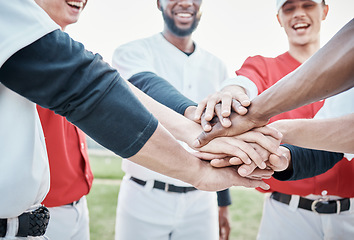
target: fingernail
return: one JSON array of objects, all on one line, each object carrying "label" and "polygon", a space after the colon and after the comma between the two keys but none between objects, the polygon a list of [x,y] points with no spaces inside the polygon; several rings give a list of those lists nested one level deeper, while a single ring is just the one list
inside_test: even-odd
[{"label": "fingernail", "polygon": [[239,170],[238,171],[241,176],[246,176],[247,175],[247,171],[243,168],[239,168]]},{"label": "fingernail", "polygon": [[198,139],[194,141],[192,145],[194,147],[199,147],[200,145],[200,143]]},{"label": "fingernail", "polygon": [[211,126],[209,125],[205,125],[204,127],[204,131],[209,132],[211,130]]},{"label": "fingernail", "polygon": [[261,168],[264,169],[266,168],[266,163],[265,162],[261,162]]},{"label": "fingernail", "polygon": [[212,119],[212,116],[210,114],[206,114],[205,117],[205,119]]},{"label": "fingernail", "polygon": [[224,115],[228,115],[230,113],[227,111],[223,111],[222,113],[223,117]]}]

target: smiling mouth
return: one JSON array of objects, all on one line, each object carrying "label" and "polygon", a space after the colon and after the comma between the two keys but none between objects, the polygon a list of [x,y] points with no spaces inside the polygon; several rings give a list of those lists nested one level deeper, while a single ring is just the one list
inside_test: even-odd
[{"label": "smiling mouth", "polygon": [[188,18],[194,16],[192,15],[194,14],[185,12],[181,12],[179,13],[175,13],[176,16],[183,18]]},{"label": "smiling mouth", "polygon": [[292,27],[294,30],[303,29],[307,29],[310,25],[311,24],[303,23],[299,23],[297,24],[296,24]]},{"label": "smiling mouth", "polygon": [[71,7],[77,8],[78,9],[82,9],[84,6],[84,2],[83,2],[70,1],[66,3]]}]

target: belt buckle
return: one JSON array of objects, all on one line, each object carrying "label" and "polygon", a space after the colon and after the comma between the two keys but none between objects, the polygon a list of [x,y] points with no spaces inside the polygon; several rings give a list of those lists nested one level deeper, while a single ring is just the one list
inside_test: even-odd
[{"label": "belt buckle", "polygon": [[[328,197],[326,198],[320,198],[313,201],[311,205],[311,210],[316,213],[319,214],[321,213],[317,212],[316,207],[317,209],[317,203],[328,202],[329,204],[329,199]],[[340,214],[341,206],[341,204],[339,200],[336,200],[336,214]]]}]

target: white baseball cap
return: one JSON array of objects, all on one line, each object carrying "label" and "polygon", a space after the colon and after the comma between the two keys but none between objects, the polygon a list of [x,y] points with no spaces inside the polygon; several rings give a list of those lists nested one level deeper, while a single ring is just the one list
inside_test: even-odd
[{"label": "white baseball cap", "polygon": [[[276,0],[276,8],[278,12],[280,9],[284,4],[287,0]],[[310,0],[317,3],[321,3],[323,1],[321,0]]]}]

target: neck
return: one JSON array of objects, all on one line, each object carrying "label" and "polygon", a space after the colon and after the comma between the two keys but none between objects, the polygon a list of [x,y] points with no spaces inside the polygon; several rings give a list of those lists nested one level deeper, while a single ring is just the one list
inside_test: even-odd
[{"label": "neck", "polygon": [[308,59],[320,49],[320,45],[319,40],[318,42],[310,44],[302,45],[289,44],[289,54],[301,63],[305,62]]},{"label": "neck", "polygon": [[186,53],[192,53],[194,50],[194,44],[191,35],[190,35],[183,37],[179,37],[165,30],[162,33],[162,34],[166,40],[172,44],[177,48],[182,51]]}]

